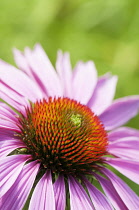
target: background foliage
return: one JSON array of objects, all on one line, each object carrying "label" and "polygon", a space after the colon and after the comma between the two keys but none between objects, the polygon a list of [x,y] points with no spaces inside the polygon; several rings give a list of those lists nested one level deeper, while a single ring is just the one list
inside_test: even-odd
[{"label": "background foliage", "polygon": [[[139,94],[139,0],[57,0],[0,0],[0,57],[8,62],[14,64],[11,50],[14,46],[23,51],[25,46],[29,46],[32,48],[37,41],[42,44],[53,64],[55,63],[57,49],[70,52],[73,67],[77,61],[81,60],[85,61],[90,60],[94,60],[100,76],[108,71],[119,76],[119,80],[117,88],[116,98],[125,96]],[[139,128],[139,115],[128,123],[131,127]],[[136,192],[138,191],[136,186],[132,183]]]}]

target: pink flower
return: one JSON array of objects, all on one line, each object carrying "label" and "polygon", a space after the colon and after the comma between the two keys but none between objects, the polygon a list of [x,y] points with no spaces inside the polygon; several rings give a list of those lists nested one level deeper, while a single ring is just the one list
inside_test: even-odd
[{"label": "pink flower", "polygon": [[[0,60],[0,75],[1,81],[0,90],[1,99],[7,103],[1,102],[0,119],[1,169],[1,210],[19,210],[23,208],[32,189],[34,188],[29,205],[29,210],[63,210],[66,208],[73,210],[83,209],[110,210],[110,209],[123,210],[129,209],[132,210],[139,209],[139,198],[126,183],[113,172],[113,168],[139,185],[139,130],[127,127],[121,127],[138,113],[139,109],[139,95],[121,98],[113,101],[117,81],[117,77],[107,74],[98,78],[94,63],[90,61],[86,63],[79,62],[72,72],[68,53],[57,52],[56,72],[40,45],[36,45],[33,51],[28,48],[22,53],[16,49],[14,52],[15,60],[17,65],[20,70]],[[103,192],[96,188],[94,184],[97,181],[102,188]]]}]

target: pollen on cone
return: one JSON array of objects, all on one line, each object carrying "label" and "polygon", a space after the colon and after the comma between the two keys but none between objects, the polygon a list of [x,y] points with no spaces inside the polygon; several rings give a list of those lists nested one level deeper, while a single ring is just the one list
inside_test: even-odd
[{"label": "pollen on cone", "polygon": [[101,160],[101,156],[106,155],[107,139],[107,134],[104,129],[102,124],[99,119],[88,107],[77,102],[77,101],[66,98],[61,98],[55,99],[49,98],[48,100],[44,100],[31,105],[31,107],[26,110],[26,116],[22,116],[19,121],[19,126],[22,131],[20,135],[23,140],[27,146],[28,149],[34,158],[40,160],[44,168],[48,168],[55,172],[60,172],[66,174],[74,174],[82,172],[86,173],[91,168],[95,167],[95,164]]}]

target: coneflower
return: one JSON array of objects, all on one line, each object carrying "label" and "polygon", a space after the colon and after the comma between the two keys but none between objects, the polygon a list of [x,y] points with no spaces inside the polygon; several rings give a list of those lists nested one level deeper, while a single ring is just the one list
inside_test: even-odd
[{"label": "coneflower", "polygon": [[[108,210],[112,209],[121,210],[135,210],[139,209],[139,198],[125,182],[112,171],[118,171],[139,185],[139,130],[127,127],[121,127],[138,113],[139,109],[139,95],[121,98],[113,101],[117,80],[117,76],[112,76],[108,74],[98,78],[94,64],[90,61],[86,63],[79,62],[72,71],[68,53],[63,54],[59,50],[55,70],[40,45],[36,45],[32,52],[28,47],[22,54],[19,50],[14,50],[15,59],[18,69],[0,60],[0,74],[1,82],[0,86],[1,106],[0,115],[1,173],[0,177],[1,181],[1,210],[22,210],[30,194],[29,210],[63,210],[67,209],[76,210]],[[102,188],[101,192],[95,185],[96,180]]]}]

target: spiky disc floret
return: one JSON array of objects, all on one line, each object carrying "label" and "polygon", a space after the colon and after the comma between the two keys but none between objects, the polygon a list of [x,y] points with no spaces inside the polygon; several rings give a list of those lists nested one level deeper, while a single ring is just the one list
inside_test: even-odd
[{"label": "spiky disc floret", "polygon": [[34,159],[38,159],[42,164],[44,168],[50,169],[55,172],[66,174],[78,174],[82,172],[86,173],[95,166],[96,162],[99,162],[104,154],[106,154],[107,140],[107,135],[104,129],[102,124],[99,119],[88,107],[68,98],[62,98],[54,99],[50,98],[47,100],[43,100],[39,102],[33,103],[30,107],[26,109],[26,116],[21,116],[19,120],[19,126],[21,130],[20,137],[26,145],[28,150],[32,155]]}]

